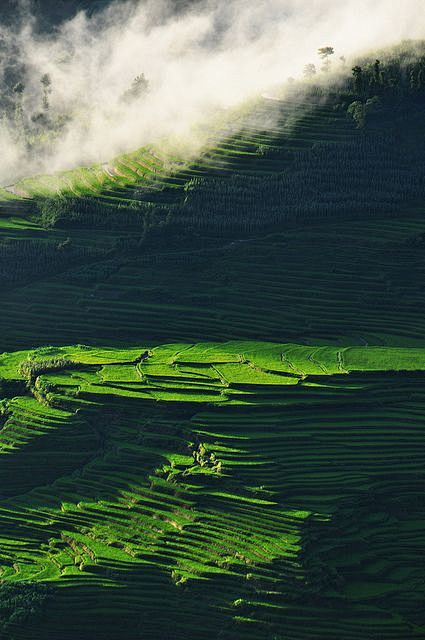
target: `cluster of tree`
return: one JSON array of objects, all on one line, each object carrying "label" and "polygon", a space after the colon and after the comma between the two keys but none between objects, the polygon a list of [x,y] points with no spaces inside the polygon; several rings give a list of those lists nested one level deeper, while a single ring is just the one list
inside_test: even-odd
[{"label": "cluster of tree", "polygon": [[[51,98],[55,86],[49,73],[45,73],[40,78],[39,98],[29,93],[29,89],[25,80],[27,70],[19,64],[11,67],[2,88],[2,94],[0,98],[0,111],[4,120],[17,140],[24,142],[29,150],[33,149],[36,151],[58,137],[63,132],[73,116],[72,112],[60,111],[52,107]],[[120,102],[127,105],[134,103],[146,97],[149,92],[149,82],[143,73],[132,80],[130,87],[121,95]],[[34,110],[35,100],[39,100],[38,108]]]},{"label": "cluster of tree", "polygon": [[[318,55],[322,62],[321,71],[325,73],[329,73],[332,68],[332,57],[335,53],[334,47],[330,46],[326,46],[319,48]],[[304,74],[305,78],[310,79],[314,78],[317,75],[318,71],[316,64],[312,63],[309,63],[304,66]],[[343,55],[338,58],[343,68],[346,63],[346,59]]]},{"label": "cluster of tree", "polygon": [[368,62],[364,64],[357,64],[353,67],[352,72],[353,79],[352,84],[352,88],[355,95],[360,98],[368,98],[374,95],[382,95],[388,93],[399,95],[411,93],[413,91],[421,91],[425,90],[425,54],[416,59],[404,61],[396,57],[392,57],[384,62],[378,59],[373,62]]},{"label": "cluster of tree", "polygon": [[24,143],[29,150],[33,149],[37,150],[62,132],[70,120],[71,114],[54,110],[51,105],[51,95],[53,91],[52,77],[46,73],[40,76],[38,96],[34,95],[33,88],[29,89],[25,80],[26,74],[26,69],[18,65],[7,74],[2,85],[2,95],[0,99],[0,109],[3,120],[9,127],[11,133],[17,141]]},{"label": "cluster of tree", "polygon": [[33,356],[30,356],[20,364],[19,369],[20,374],[30,383],[32,384],[38,376],[44,373],[61,370],[68,368],[76,365],[72,361],[63,357],[57,357],[44,359],[40,359]]},{"label": "cluster of tree", "polygon": [[352,117],[356,124],[357,128],[361,129],[365,127],[366,123],[367,116],[374,113],[379,112],[382,108],[382,102],[378,96],[374,96],[373,98],[369,98],[364,102],[357,100],[353,102],[348,106],[347,113]]},{"label": "cluster of tree", "polygon": [[130,104],[135,102],[146,96],[149,92],[149,82],[143,73],[135,77],[129,89],[125,91],[121,98],[121,101],[127,104]]},{"label": "cluster of tree", "polygon": [[[353,66],[351,78],[347,78],[341,84],[346,102],[346,108],[355,121],[358,128],[363,128],[366,123],[368,114],[374,112],[379,104],[377,98],[381,100],[386,97],[402,96],[420,94],[425,91],[425,46],[411,45],[407,43],[390,55],[386,55],[383,60],[377,59],[373,61],[363,59]],[[335,53],[334,47],[327,46],[319,49],[318,54],[322,61],[321,71],[328,74],[332,67],[331,60]],[[318,70],[315,64],[310,63],[304,66],[304,75],[306,79],[312,80],[318,75]],[[314,93],[315,88],[317,95],[326,95],[326,90],[313,84],[310,89]],[[343,55],[339,57],[343,69],[345,69],[347,61]]]},{"label": "cluster of tree", "polygon": [[[347,86],[357,97],[367,98],[390,89],[421,91],[425,89],[425,45],[419,46],[406,44],[391,54],[385,56],[383,61],[379,59],[358,61],[352,69],[352,81],[351,86]],[[335,54],[335,49],[329,45],[318,49],[318,55],[322,62],[321,71],[328,74],[332,68],[332,58]],[[304,66],[304,76],[309,79],[314,78],[319,71],[315,63],[309,63]],[[345,69],[347,61],[343,54],[339,59],[342,69]]]},{"label": "cluster of tree", "polygon": [[383,101],[409,96],[413,97],[425,92],[425,55],[413,59],[408,59],[403,61],[402,57],[392,57],[383,62],[377,58],[374,62],[369,62],[362,64],[356,64],[352,69],[351,87],[348,83],[345,86],[347,98],[355,98],[348,106],[347,111],[353,118],[358,128],[363,128],[366,124],[368,115],[380,109]]}]

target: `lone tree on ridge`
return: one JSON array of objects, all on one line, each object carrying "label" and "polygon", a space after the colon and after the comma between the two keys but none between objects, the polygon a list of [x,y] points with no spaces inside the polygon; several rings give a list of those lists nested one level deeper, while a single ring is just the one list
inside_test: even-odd
[{"label": "lone tree on ridge", "polygon": [[327,47],[323,47],[319,48],[318,53],[323,62],[322,69],[325,72],[329,72],[330,70],[331,65],[330,56],[334,55],[335,51],[333,47],[329,46],[325,46]]}]

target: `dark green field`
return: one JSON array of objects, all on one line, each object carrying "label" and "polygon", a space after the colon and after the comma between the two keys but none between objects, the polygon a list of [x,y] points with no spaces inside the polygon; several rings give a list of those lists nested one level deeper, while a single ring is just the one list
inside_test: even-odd
[{"label": "dark green field", "polygon": [[381,106],[359,129],[345,108],[356,98],[350,85],[297,92],[284,101],[259,98],[212,127],[200,151],[188,157],[183,144],[153,145],[111,160],[110,164],[24,179],[0,194],[0,275],[2,283],[0,331],[0,637],[15,640],[241,640],[406,640],[424,638],[425,408],[425,151],[424,88],[406,81],[425,62],[403,62],[395,83],[369,89],[380,96]]}]

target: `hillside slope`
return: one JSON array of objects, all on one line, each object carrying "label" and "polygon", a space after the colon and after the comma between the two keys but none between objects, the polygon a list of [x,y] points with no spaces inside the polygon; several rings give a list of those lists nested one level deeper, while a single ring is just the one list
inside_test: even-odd
[{"label": "hillside slope", "polygon": [[[358,95],[351,80],[326,88],[295,89],[286,100],[259,98],[225,121],[214,125],[199,155],[188,154],[176,143],[149,146],[97,166],[22,180],[0,193],[0,270],[2,281],[0,341],[0,630],[7,639],[132,640],[204,639],[231,640],[406,640],[424,638],[423,598],[425,335],[424,273],[425,209],[424,87],[419,83],[422,61],[406,57],[402,66],[388,60],[378,81],[370,65]],[[352,103],[361,103],[364,122],[350,116]],[[365,106],[376,95],[377,111]]]},{"label": "hillside slope", "polygon": [[126,638],[263,638],[278,637],[282,627],[289,638],[374,638],[377,626],[386,638],[421,638],[422,563],[418,563],[423,518],[424,436],[421,419],[424,409],[425,349],[303,347],[295,345],[232,342],[221,344],[169,345],[132,351],[71,347],[5,354],[0,359],[0,374],[5,393],[0,476],[4,478],[0,508],[2,580],[0,603],[5,630],[25,638],[16,622],[31,616],[30,599],[14,617],[8,602],[24,587],[44,606],[31,637],[119,637],[124,615],[132,623],[124,628]]}]

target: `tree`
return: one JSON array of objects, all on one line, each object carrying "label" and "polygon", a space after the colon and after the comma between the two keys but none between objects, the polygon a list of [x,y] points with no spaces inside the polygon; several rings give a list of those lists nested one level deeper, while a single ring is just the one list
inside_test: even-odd
[{"label": "tree", "polygon": [[361,67],[357,65],[352,69],[352,73],[354,77],[354,89],[356,94],[359,95],[363,92],[363,71]]},{"label": "tree", "polygon": [[410,88],[414,90],[422,90],[425,86],[425,61],[421,61],[414,65],[410,72]]},{"label": "tree", "polygon": [[360,101],[356,101],[348,106],[347,113],[352,117],[356,124],[357,128],[364,128],[366,119],[366,114],[365,105]]},{"label": "tree", "polygon": [[25,90],[25,84],[20,81],[13,87],[13,91],[16,97],[15,102],[15,123],[17,135],[19,136],[23,135],[24,131],[24,118],[23,101],[23,97]]},{"label": "tree", "polygon": [[330,58],[334,53],[334,48],[330,46],[326,46],[326,47],[319,48],[318,53],[319,57],[321,58],[323,62],[322,69],[325,73],[330,71],[331,63]]},{"label": "tree", "polygon": [[410,70],[409,79],[410,88],[413,90],[417,90],[419,88],[418,85],[418,76],[416,67],[415,67]]},{"label": "tree", "polygon": [[358,100],[349,105],[347,112],[353,119],[359,129],[364,128],[366,124],[367,116],[381,110],[382,108],[382,102],[378,96],[373,96],[364,103]]},{"label": "tree", "polygon": [[376,59],[373,65],[373,79],[372,83],[377,87],[381,86],[383,80],[380,60]]},{"label": "tree", "polygon": [[51,78],[49,74],[44,74],[41,79],[41,83],[43,86],[43,109],[46,111],[50,110],[49,109],[49,95],[50,95],[52,91],[51,86],[52,83]]},{"label": "tree", "polygon": [[24,93],[25,89],[25,85],[23,82],[19,81],[13,88],[13,92],[17,95],[20,96]]},{"label": "tree", "polygon": [[316,70],[316,66],[313,64],[309,63],[304,66],[304,70],[303,72],[305,77],[307,78],[311,78],[315,76],[317,72]]},{"label": "tree", "polygon": [[425,66],[423,63],[419,69],[417,76],[417,83],[418,89],[423,89],[425,86]]},{"label": "tree", "polygon": [[149,82],[146,78],[144,72],[140,75],[136,76],[133,81],[131,87],[123,94],[122,99],[124,102],[129,103],[133,102],[147,95],[149,91]]}]

